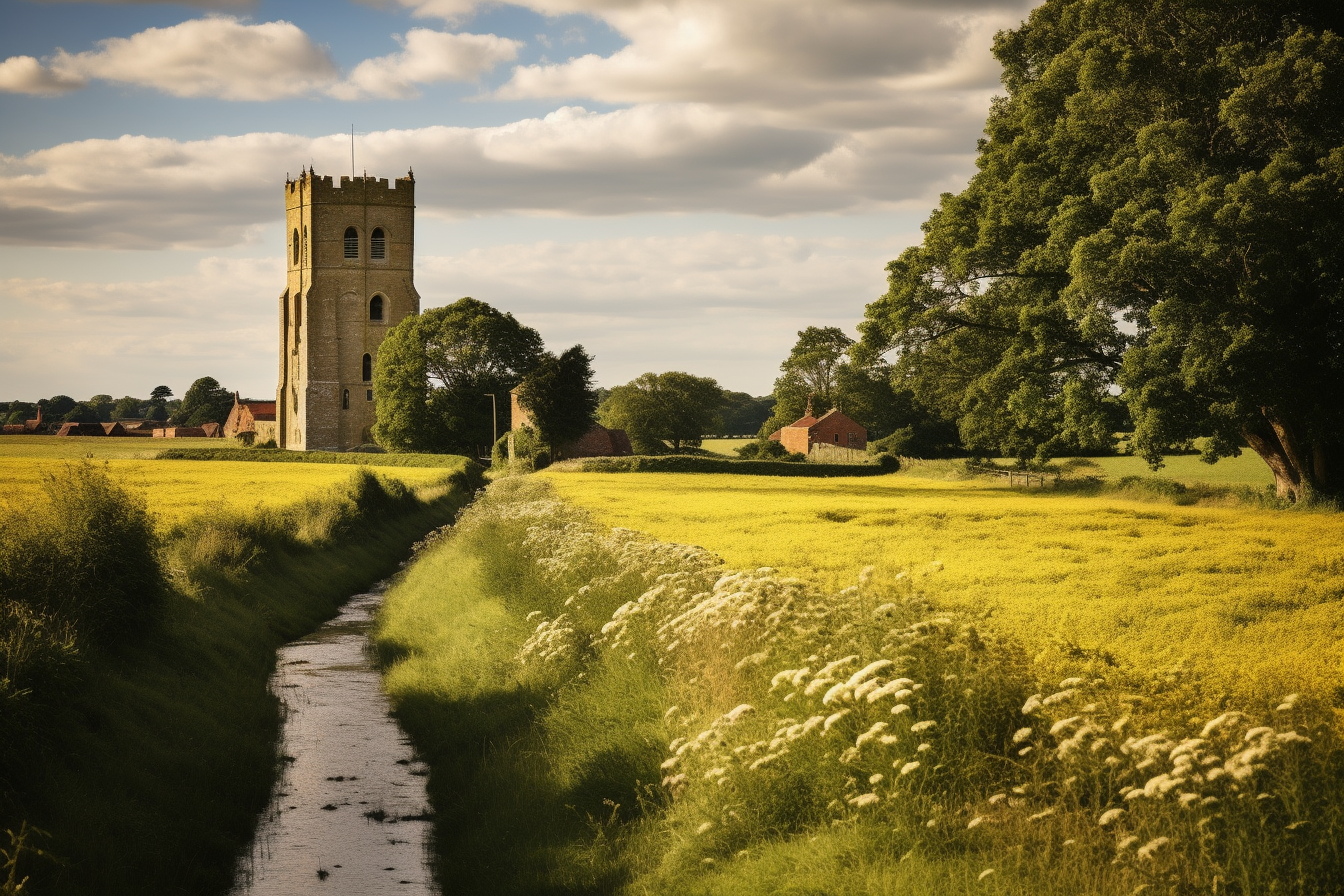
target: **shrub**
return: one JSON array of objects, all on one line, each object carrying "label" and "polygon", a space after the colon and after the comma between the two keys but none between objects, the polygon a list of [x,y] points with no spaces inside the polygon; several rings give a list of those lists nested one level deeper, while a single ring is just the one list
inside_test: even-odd
[{"label": "shrub", "polygon": [[143,496],[115,484],[104,470],[87,462],[66,466],[62,471],[45,475],[42,486],[45,499],[13,512],[0,534],[0,601],[22,605],[35,613],[69,622],[82,636],[104,641],[149,622],[163,599],[165,583],[157,555],[158,539]]}]

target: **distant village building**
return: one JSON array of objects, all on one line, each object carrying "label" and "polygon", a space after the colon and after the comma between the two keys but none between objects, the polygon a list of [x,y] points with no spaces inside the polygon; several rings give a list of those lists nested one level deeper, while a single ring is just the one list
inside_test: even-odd
[{"label": "distant village building", "polygon": [[36,418],[29,419],[20,424],[4,424],[0,431],[7,435],[20,435],[45,434],[49,430],[43,420],[43,409],[39,404]]},{"label": "distant village building", "polygon": [[[379,347],[389,329],[408,315],[419,313],[420,298],[413,285],[414,219],[414,179],[411,173],[394,181],[369,177],[341,177],[338,184],[305,168],[299,179],[285,182],[288,283],[279,300],[280,348],[279,380],[273,412],[277,445],[292,450],[344,450],[370,441],[375,411],[372,377]],[[256,439],[265,441],[254,412]]]},{"label": "distant village building", "polygon": [[222,437],[239,439],[250,445],[271,442],[278,444],[278,426],[276,418],[276,402],[244,400],[235,391],[233,407],[222,428]]},{"label": "distant village building", "polygon": [[103,424],[97,423],[64,422],[55,434],[60,437],[75,436],[102,436],[106,435]]},{"label": "distant village building", "polygon": [[812,417],[810,403],[807,413],[797,421],[770,434],[769,439],[779,441],[789,452],[808,454],[816,444],[858,450],[865,450],[867,442],[867,430],[836,409],[832,409],[820,418]]},{"label": "distant village building", "polygon": [[[566,459],[590,457],[627,456],[634,454],[626,431],[618,429],[609,429],[595,423],[582,437],[557,449],[558,459]],[[516,389],[510,391],[511,430],[509,434],[508,451],[510,459],[514,459],[513,433],[525,427],[532,427],[531,417],[519,402]]]}]

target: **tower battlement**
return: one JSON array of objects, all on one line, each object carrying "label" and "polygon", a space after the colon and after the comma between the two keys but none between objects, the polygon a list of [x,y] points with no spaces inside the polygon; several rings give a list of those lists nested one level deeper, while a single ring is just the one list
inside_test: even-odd
[{"label": "tower battlement", "polygon": [[331,175],[316,175],[312,170],[305,170],[299,179],[286,179],[286,192],[292,201],[297,201],[301,198],[308,204],[326,204],[391,205],[414,206],[414,177],[412,172],[391,182],[386,178],[341,176],[336,183]]}]

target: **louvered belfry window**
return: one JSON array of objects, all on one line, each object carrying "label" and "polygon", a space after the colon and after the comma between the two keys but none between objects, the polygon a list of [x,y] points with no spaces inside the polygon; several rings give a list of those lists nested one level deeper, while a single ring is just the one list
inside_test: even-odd
[{"label": "louvered belfry window", "polygon": [[386,244],[385,233],[382,228],[376,228],[372,231],[370,246],[371,250],[370,254],[372,259],[386,259]]},{"label": "louvered belfry window", "polygon": [[344,236],[344,258],[359,258],[359,239],[357,230],[352,226],[346,229]]}]

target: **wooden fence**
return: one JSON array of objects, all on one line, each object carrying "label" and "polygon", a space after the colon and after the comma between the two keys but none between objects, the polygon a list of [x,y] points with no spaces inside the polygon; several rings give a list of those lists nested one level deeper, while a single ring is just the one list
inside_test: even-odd
[{"label": "wooden fence", "polygon": [[1033,479],[1036,485],[1044,487],[1048,478],[1057,484],[1059,480],[1059,473],[1048,473],[993,466],[971,465],[967,463],[967,469],[973,472],[1007,477],[1010,487],[1019,484],[1029,487],[1033,485]]}]

